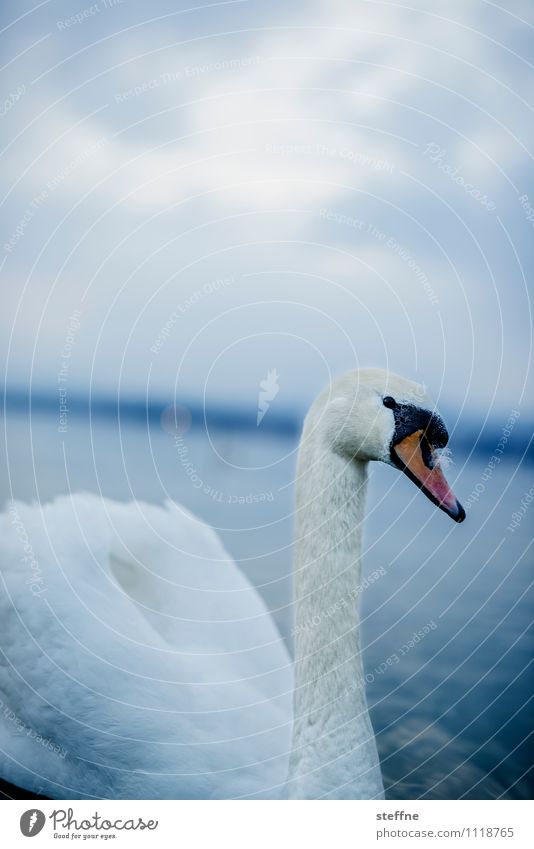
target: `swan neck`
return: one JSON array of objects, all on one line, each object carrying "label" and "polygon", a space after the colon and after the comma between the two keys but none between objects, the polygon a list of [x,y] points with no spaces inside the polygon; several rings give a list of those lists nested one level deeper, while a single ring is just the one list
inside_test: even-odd
[{"label": "swan neck", "polygon": [[295,667],[294,726],[288,793],[292,798],[377,798],[383,793],[375,741],[367,707],[360,638],[359,597],[361,592],[361,550],[368,463],[342,457],[330,451],[325,455],[314,441],[303,439],[299,460],[297,494],[294,577],[296,611],[294,632]]}]

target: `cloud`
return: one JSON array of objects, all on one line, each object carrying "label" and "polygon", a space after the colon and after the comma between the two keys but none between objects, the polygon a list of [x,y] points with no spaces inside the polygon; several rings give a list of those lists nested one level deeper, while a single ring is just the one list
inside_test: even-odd
[{"label": "cloud", "polygon": [[[516,199],[526,190],[530,154],[526,120],[525,25],[518,19],[530,10],[519,3],[512,14],[483,3],[453,3],[439,16],[426,7],[321,0],[312,4],[263,8],[254,3],[164,17],[163,5],[150,7],[154,20],[140,27],[139,11],[126,4],[63,31],[55,24],[71,6],[42,9],[9,30],[11,57],[47,33],[51,35],[5,70],[7,89],[25,91],[2,118],[9,146],[2,160],[11,181],[5,203],[7,241],[22,228],[23,234],[4,256],[4,329],[11,330],[22,290],[26,291],[17,316],[7,380],[27,381],[35,342],[34,374],[43,384],[54,380],[58,350],[71,309],[84,306],[74,378],[82,389],[88,380],[97,338],[101,335],[92,378],[97,388],[110,390],[120,367],[122,384],[129,392],[144,392],[151,342],[174,309],[216,278],[234,275],[236,284],[193,305],[174,340],[161,355],[150,379],[162,393],[172,384],[185,345],[205,326],[213,326],[189,370],[183,390],[193,394],[224,346],[244,335],[242,306],[265,300],[264,319],[248,316],[256,333],[266,333],[286,309],[301,337],[337,368],[350,367],[355,356],[333,325],[351,337],[360,362],[388,362],[398,370],[419,368],[453,395],[467,392],[482,407],[494,392],[501,356],[506,364],[497,391],[500,408],[512,404],[524,382],[527,365],[511,366],[530,339],[523,272],[530,260],[531,229]],[[272,369],[268,346],[254,345],[250,372]],[[455,167],[467,183],[496,204],[491,212],[450,173]],[[283,300],[305,304],[328,317],[324,325],[309,312],[273,305]],[[240,399],[240,383],[221,374],[220,393]],[[293,397],[316,391],[313,374],[304,381],[294,378]],[[304,368],[308,360],[280,336],[276,344]],[[442,161],[432,161],[424,151],[430,142],[443,150]],[[208,324],[223,312],[226,324]],[[362,230],[343,219],[364,221]]]}]

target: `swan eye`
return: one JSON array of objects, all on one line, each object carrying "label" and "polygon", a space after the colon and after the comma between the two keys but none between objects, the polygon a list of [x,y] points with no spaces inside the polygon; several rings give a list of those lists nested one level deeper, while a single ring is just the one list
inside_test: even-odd
[{"label": "swan eye", "polygon": [[394,409],[397,405],[396,402],[394,398],[390,396],[386,396],[383,398],[383,402],[384,406],[390,409]]}]

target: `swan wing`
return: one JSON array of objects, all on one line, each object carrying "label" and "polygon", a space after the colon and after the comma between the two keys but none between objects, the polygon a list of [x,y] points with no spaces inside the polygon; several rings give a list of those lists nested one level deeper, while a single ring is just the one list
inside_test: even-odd
[{"label": "swan wing", "polygon": [[227,554],[215,532],[182,508],[170,503],[162,507],[134,502],[125,505],[85,494],[60,498],[47,506],[11,504],[0,520],[0,561],[2,565],[0,691],[0,744],[4,752],[3,778],[38,792],[58,797],[82,795],[167,798],[260,794],[283,781],[289,738],[291,667],[286,649],[262,600]]}]

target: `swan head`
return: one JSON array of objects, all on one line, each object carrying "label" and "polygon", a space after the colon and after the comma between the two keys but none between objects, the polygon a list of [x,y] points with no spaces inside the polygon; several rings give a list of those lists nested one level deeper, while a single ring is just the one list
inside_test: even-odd
[{"label": "swan head", "polygon": [[362,369],[347,373],[338,378],[322,397],[320,402],[322,424],[331,448],[343,457],[365,461],[382,461],[402,471],[415,483],[430,500],[457,522],[465,520],[465,511],[450,489],[443,471],[443,450],[449,441],[445,425],[432,400],[422,385],[381,369]]}]

